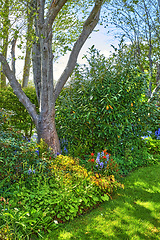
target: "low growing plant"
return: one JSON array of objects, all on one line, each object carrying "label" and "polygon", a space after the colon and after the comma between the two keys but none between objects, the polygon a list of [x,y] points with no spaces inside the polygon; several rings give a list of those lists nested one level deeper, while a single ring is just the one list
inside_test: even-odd
[{"label": "low growing plant", "polygon": [[[50,231],[57,227],[61,223],[73,219],[73,218],[82,214],[100,203],[109,199],[117,188],[118,187],[123,187],[123,185],[116,181],[113,175],[109,176],[101,176],[85,169],[85,168],[79,165],[79,160],[68,156],[59,155],[55,158],[51,154],[49,157],[49,152],[45,154],[46,149],[42,150],[42,142],[41,145],[41,151],[40,149],[42,160],[38,158],[39,156],[35,150],[35,145],[33,145],[33,153],[28,144],[25,150],[19,146],[20,148],[9,139],[7,143],[3,143],[7,150],[8,155],[11,150],[10,158],[8,158],[6,167],[8,170],[4,171],[2,180],[0,184],[0,198],[6,200],[1,202],[0,213],[0,233],[3,234],[7,232],[8,236],[16,239],[26,239],[34,235],[38,238],[43,235],[44,232]],[[27,152],[32,152],[33,157],[29,166],[29,160],[25,159],[27,162],[26,166],[24,163],[17,168],[18,159],[23,162],[24,152],[27,157],[29,156]],[[18,157],[13,157],[12,152],[14,152],[15,145],[20,152]],[[18,140],[16,144],[20,144]],[[21,146],[25,143],[21,142]],[[5,149],[2,153],[5,154]],[[8,201],[9,204],[5,205]],[[15,162],[15,168],[13,162]]]},{"label": "low growing plant", "polygon": [[100,153],[101,152],[98,152],[96,157],[94,153],[91,153],[91,156],[89,160],[88,161],[90,164],[93,172],[97,173],[101,176],[108,176],[112,175],[117,176],[119,175],[119,170],[118,165],[115,161],[111,156],[111,154],[106,151],[108,150],[104,150]]}]

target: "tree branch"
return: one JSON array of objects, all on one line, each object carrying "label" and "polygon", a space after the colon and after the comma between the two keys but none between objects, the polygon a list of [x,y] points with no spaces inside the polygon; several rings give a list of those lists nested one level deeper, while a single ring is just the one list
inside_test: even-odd
[{"label": "tree branch", "polygon": [[15,74],[15,48],[17,39],[13,39],[11,42],[12,47],[11,50],[11,58],[12,56],[11,66],[14,76]]},{"label": "tree branch", "polygon": [[8,79],[13,90],[15,94],[18,98],[20,102],[24,105],[37,127],[38,123],[38,115],[36,111],[35,105],[31,103],[31,102],[27,96],[26,96],[16,78],[13,71],[12,72],[5,58],[1,53],[0,56],[0,61],[2,64],[2,66],[3,72]]},{"label": "tree branch", "polygon": [[148,102],[151,102],[154,98],[155,94],[160,90],[160,82],[152,92],[150,98],[149,97]]},{"label": "tree branch", "polygon": [[89,16],[85,22],[83,26],[83,29],[73,48],[71,53],[66,67],[59,79],[56,85],[55,90],[55,100],[56,100],[60,93],[64,85],[68,79],[72,72],[75,66],[77,61],[78,55],[83,45],[99,21],[99,17],[102,4],[103,4],[103,0],[96,0],[95,3],[95,4]]},{"label": "tree branch", "polygon": [[47,27],[51,28],[54,21],[57,15],[62,8],[64,6],[67,1],[68,0],[52,0],[50,7],[48,11],[47,16],[45,22],[45,28],[49,28]]}]

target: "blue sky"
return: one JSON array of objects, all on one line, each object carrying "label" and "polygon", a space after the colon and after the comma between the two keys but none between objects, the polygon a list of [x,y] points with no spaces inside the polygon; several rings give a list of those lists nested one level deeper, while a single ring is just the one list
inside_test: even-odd
[{"label": "blue sky", "polygon": [[[83,57],[83,55],[87,53],[88,49],[94,45],[96,49],[100,50],[101,54],[104,54],[107,58],[113,51],[113,47],[112,49],[111,45],[117,46],[118,44],[118,39],[115,39],[115,37],[116,29],[112,28],[111,29],[112,33],[111,31],[109,34],[107,33],[108,29],[106,29],[102,26],[99,26],[95,29],[99,29],[98,33],[97,31],[92,32],[89,39],[87,39],[87,40],[80,52],[77,63],[78,62],[79,64],[83,64],[85,60],[81,58]],[[70,54],[66,54],[65,56],[60,58],[54,65],[54,79],[57,80],[58,80],[58,78],[61,74],[67,63],[67,62],[69,55]]]}]

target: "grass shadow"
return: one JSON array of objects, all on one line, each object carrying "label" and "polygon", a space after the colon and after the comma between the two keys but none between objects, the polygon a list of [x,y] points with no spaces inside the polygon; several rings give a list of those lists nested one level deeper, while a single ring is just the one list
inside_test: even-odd
[{"label": "grass shadow", "polygon": [[118,191],[113,200],[104,203],[96,209],[92,210],[91,212],[79,217],[68,223],[64,224],[59,228],[55,230],[45,239],[60,240],[65,240],[63,239],[72,240],[76,239],[87,240],[107,240],[142,240],[149,239],[160,240],[160,186],[159,182],[160,176],[160,165],[150,167],[142,168],[134,172],[124,180],[125,189]]}]

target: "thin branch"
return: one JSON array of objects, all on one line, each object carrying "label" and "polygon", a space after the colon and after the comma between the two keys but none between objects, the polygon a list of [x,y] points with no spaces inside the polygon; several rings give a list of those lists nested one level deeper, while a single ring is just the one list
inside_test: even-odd
[{"label": "thin branch", "polygon": [[45,24],[45,28],[52,28],[52,25],[57,15],[62,8],[65,4],[68,1],[66,0],[52,0],[50,7],[46,16]]},{"label": "thin branch", "polygon": [[14,76],[15,74],[15,48],[17,39],[13,39],[11,42],[12,47],[11,50],[11,68],[13,72]]},{"label": "thin branch", "polygon": [[155,94],[160,90],[160,82],[152,92],[150,98],[149,97],[148,102],[151,102],[154,98]]}]

